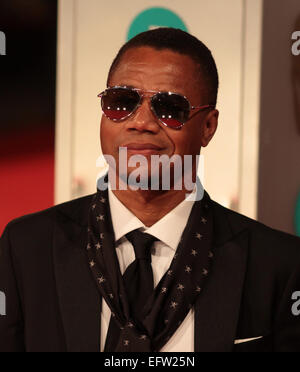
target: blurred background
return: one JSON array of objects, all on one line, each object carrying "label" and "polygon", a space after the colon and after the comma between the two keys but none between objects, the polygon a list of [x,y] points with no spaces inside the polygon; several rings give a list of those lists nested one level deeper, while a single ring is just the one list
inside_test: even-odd
[{"label": "blurred background", "polygon": [[0,0],[0,31],[4,32],[6,37],[6,56],[0,56],[0,235],[7,223],[13,218],[49,207],[54,204],[54,156],[55,122],[56,43],[57,21],[57,2],[53,0],[32,0],[28,2],[20,0]]},{"label": "blurred background", "polygon": [[22,215],[45,209],[55,204],[95,192],[97,175],[101,170],[96,162],[101,153],[99,137],[100,108],[97,94],[105,88],[106,76],[111,62],[121,45],[137,33],[153,27],[168,26],[181,28],[190,32],[207,44],[214,54],[219,70],[221,83],[218,107],[220,111],[220,125],[216,138],[205,152],[205,174],[204,185],[214,200],[273,227],[300,236],[300,57],[292,54],[292,33],[300,28],[300,0],[191,0],[187,3],[182,0],[137,0],[108,2],[101,0],[31,0],[27,2],[20,0],[0,0],[0,30],[6,37],[6,55],[0,56],[0,235],[9,221]]}]

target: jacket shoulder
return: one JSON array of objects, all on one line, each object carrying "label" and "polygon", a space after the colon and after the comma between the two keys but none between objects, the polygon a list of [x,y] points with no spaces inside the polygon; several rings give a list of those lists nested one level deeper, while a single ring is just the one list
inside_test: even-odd
[{"label": "jacket shoulder", "polygon": [[22,236],[31,235],[35,231],[39,236],[52,228],[53,222],[60,218],[67,218],[77,222],[80,224],[85,224],[87,220],[87,215],[89,206],[92,200],[93,195],[90,195],[59,204],[39,212],[26,215],[15,219],[8,223],[3,234],[9,231],[11,236]]},{"label": "jacket shoulder", "polygon": [[300,238],[291,234],[269,227],[262,223],[229,209],[224,207],[213,201],[213,205],[215,212],[221,220],[225,221],[227,219],[233,235],[236,235],[242,231],[248,230],[249,234],[249,242],[250,254],[253,256],[264,258],[274,262],[281,266],[285,264],[290,267],[300,263]]}]

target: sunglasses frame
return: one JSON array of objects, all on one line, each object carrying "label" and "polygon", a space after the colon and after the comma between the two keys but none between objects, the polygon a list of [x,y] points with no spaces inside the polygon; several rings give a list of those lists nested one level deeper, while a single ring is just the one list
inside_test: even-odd
[{"label": "sunglasses frame", "polygon": [[215,106],[210,104],[198,106],[192,106],[189,101],[187,97],[181,94],[173,92],[162,91],[144,90],[138,88],[134,88],[126,86],[113,86],[111,87],[107,87],[104,91],[97,95],[98,98],[102,98],[108,90],[117,89],[121,89],[138,92],[139,97],[139,101],[133,111],[131,112],[123,118],[119,119],[112,119],[106,115],[101,104],[101,108],[104,115],[110,120],[116,122],[121,122],[126,120],[134,114],[142,104],[143,98],[147,95],[145,94],[149,93],[153,94],[149,98],[151,99],[151,103],[150,107],[155,117],[160,123],[169,128],[174,129],[181,129],[194,115],[188,118],[184,123],[178,122],[181,123],[178,127],[172,127],[163,122],[163,119],[159,118],[155,112],[152,102],[153,98],[159,94],[164,94],[180,96],[186,100],[189,106],[189,116],[191,111],[196,109],[203,110],[209,108],[214,108]]}]

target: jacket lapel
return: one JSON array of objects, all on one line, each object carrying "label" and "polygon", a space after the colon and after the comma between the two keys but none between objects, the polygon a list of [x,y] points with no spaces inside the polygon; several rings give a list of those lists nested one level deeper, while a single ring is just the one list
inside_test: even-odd
[{"label": "jacket lapel", "polygon": [[[54,241],[53,254],[54,270],[61,314],[64,327],[67,349],[70,352],[100,352],[100,333],[101,300],[89,269],[85,248],[87,244],[87,225],[86,221],[74,221],[64,210],[64,214],[58,212],[58,216],[54,232]],[[87,214],[87,210],[83,210],[83,215]]]},{"label": "jacket lapel", "polygon": [[246,269],[248,250],[248,230],[237,221],[231,221],[229,215],[225,212],[226,210],[215,203],[214,218],[214,259],[212,267],[212,271],[195,307],[195,352],[229,352],[233,350],[235,336],[239,318],[239,313],[243,286]]}]

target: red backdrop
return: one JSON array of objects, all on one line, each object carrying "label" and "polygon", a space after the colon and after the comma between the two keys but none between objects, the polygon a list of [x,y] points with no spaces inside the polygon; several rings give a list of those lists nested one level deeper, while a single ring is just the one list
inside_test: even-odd
[{"label": "red backdrop", "polygon": [[7,223],[14,218],[50,207],[54,202],[54,138],[53,129],[47,128],[35,129],[15,133],[13,132],[6,135],[1,135],[0,142],[0,235],[1,235]]}]

